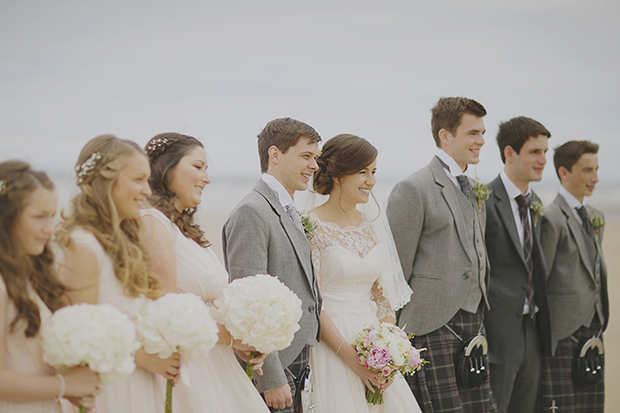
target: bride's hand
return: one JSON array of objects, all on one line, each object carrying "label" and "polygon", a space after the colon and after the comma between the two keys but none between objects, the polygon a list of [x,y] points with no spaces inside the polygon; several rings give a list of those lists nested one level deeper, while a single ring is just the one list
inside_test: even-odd
[{"label": "bride's hand", "polygon": [[138,367],[144,368],[152,373],[159,374],[168,380],[173,380],[175,384],[179,381],[180,353],[173,353],[169,358],[163,359],[155,354],[147,354],[142,347],[135,354],[135,362]]},{"label": "bride's hand", "polygon": [[[247,363],[252,364],[252,370],[256,371],[261,377],[263,374],[262,367],[267,354],[259,353],[254,347],[243,344],[240,340],[233,340],[233,349],[238,356],[240,358]],[[254,353],[254,357],[250,359],[251,354]],[[236,345],[238,341],[239,345]]]},{"label": "bride's hand", "polygon": [[346,343],[341,348],[339,352],[339,357],[352,369],[354,373],[360,377],[367,388],[373,391],[377,388],[383,390],[388,387],[390,383],[385,383],[385,378],[381,377],[379,372],[368,370],[358,362],[358,354],[350,344]]}]

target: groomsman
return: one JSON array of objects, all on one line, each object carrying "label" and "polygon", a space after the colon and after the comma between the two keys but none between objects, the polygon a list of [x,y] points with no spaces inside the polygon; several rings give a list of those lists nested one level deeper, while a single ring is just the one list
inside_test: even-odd
[{"label": "groomsman", "polygon": [[604,228],[603,213],[585,204],[585,197],[591,196],[598,181],[598,145],[587,141],[569,141],[555,149],[554,160],[555,168],[561,183],[558,196],[545,210],[542,219],[541,243],[548,268],[547,286],[549,293],[549,304],[551,311],[552,348],[555,352],[554,356],[543,356],[543,363],[540,411],[547,411],[553,406],[558,407],[558,412],[604,412],[604,386],[602,370],[596,370],[597,363],[592,366],[598,375],[591,375],[592,380],[600,377],[600,382],[586,386],[577,379],[573,366],[575,356],[579,353],[585,341],[595,337],[601,339],[608,322],[609,314],[606,267],[601,246]]},{"label": "groomsman", "polygon": [[472,192],[472,181],[463,174],[469,164],[479,163],[479,152],[484,143],[485,128],[483,118],[486,114],[485,108],[475,100],[458,97],[440,98],[432,111],[432,133],[438,149],[430,164],[409,176],[395,186],[388,200],[387,214],[397,247],[404,275],[414,292],[414,298],[401,310],[399,324],[415,335],[414,344],[417,348],[428,348],[423,357],[430,362],[420,372],[408,377],[409,384],[424,412],[495,412],[496,408],[488,380],[470,390],[457,386],[454,358],[463,345],[463,341],[484,332],[483,319],[483,306],[487,305],[488,261],[484,243],[485,207],[478,208],[478,203]]},{"label": "groomsman", "polygon": [[500,412],[517,413],[534,412],[539,385],[541,354],[541,337],[546,349],[550,348],[551,336],[546,287],[545,282],[547,271],[540,243],[542,204],[539,198],[530,188],[530,182],[541,180],[546,161],[550,133],[541,123],[526,117],[517,117],[500,124],[497,139],[504,170],[489,185],[490,196],[486,204],[486,246],[490,262],[489,309],[485,314],[485,325],[488,339],[491,387]]},{"label": "groomsman", "polygon": [[258,145],[262,175],[252,191],[244,197],[232,212],[223,228],[223,243],[225,263],[232,279],[264,272],[277,277],[302,299],[303,314],[300,323],[301,329],[297,332],[291,345],[284,350],[270,354],[263,365],[264,376],[255,376],[256,387],[264,396],[267,405],[275,412],[290,412],[299,411],[292,405],[297,387],[296,381],[308,366],[309,349],[320,337],[319,315],[321,310],[321,300],[311,260],[311,249],[303,229],[300,216],[293,203],[293,192],[306,189],[309,179],[317,169],[318,143],[321,139],[317,132],[307,124],[290,118],[283,118],[270,121],[258,135]]}]

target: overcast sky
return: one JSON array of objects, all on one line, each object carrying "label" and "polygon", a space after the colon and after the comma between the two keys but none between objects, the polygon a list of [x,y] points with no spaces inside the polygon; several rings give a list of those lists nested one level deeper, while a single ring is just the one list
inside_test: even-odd
[{"label": "overcast sky", "polygon": [[[170,1],[0,0],[0,160],[22,158],[43,169],[71,170],[83,145],[98,134],[111,133],[143,144],[155,134],[170,130],[192,135],[206,143],[213,177],[259,176],[256,134],[272,118],[290,116],[311,124],[325,140],[341,132],[359,134],[379,148],[378,174],[385,179],[398,179],[425,165],[434,152],[429,110],[441,96],[464,96],[476,99],[488,109],[486,143],[474,172],[488,182],[501,170],[501,163],[494,139],[500,121],[523,115],[540,121],[552,132],[551,148],[571,139],[589,139],[600,144],[601,183],[620,183],[620,140],[618,135],[620,112],[620,2],[616,0],[521,0],[350,1]],[[555,183],[551,158],[543,180]]]}]

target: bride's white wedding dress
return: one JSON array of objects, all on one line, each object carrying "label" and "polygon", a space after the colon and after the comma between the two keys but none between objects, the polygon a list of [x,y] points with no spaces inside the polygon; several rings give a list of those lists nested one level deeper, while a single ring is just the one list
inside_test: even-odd
[{"label": "bride's white wedding dress", "polygon": [[[309,214],[317,225],[314,235],[311,240],[313,251],[313,261],[323,299],[323,307],[347,342],[351,343],[364,327],[377,323],[393,312],[383,294],[378,282],[383,269],[382,252],[370,223],[366,219],[359,226],[342,228],[333,223],[323,222],[313,213]],[[314,380],[314,400],[317,412],[325,413],[362,412],[416,413],[421,411],[405,379],[399,374],[392,385],[384,393],[384,405],[371,405],[366,402],[364,383],[326,344],[320,342],[312,348],[310,359]]]}]

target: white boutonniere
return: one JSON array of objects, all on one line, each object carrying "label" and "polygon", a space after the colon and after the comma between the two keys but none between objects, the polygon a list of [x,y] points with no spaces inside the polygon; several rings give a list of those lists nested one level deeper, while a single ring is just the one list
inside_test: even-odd
[{"label": "white boutonniere", "polygon": [[539,217],[544,215],[544,207],[541,201],[537,199],[532,201],[530,208],[533,212],[534,226],[537,226],[538,219]]},{"label": "white boutonniere", "polygon": [[309,214],[300,214],[301,219],[303,228],[307,238],[311,240],[314,237],[317,226],[316,222],[311,218]]},{"label": "white boutonniere", "polygon": [[478,205],[478,212],[481,212],[484,201],[488,200],[491,192],[488,188],[488,184],[483,184],[477,176],[473,181],[474,182],[473,189],[473,193]]},{"label": "white boutonniere", "polygon": [[594,229],[599,243],[601,242],[600,235],[600,229],[606,224],[605,219],[601,216],[593,212],[593,213],[590,218],[590,222],[593,228]]}]

